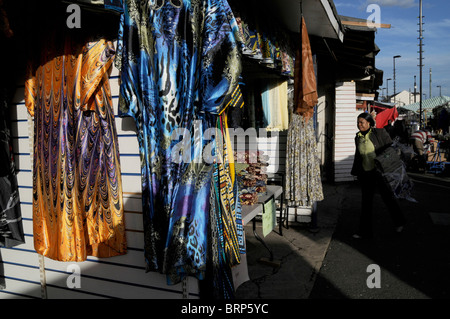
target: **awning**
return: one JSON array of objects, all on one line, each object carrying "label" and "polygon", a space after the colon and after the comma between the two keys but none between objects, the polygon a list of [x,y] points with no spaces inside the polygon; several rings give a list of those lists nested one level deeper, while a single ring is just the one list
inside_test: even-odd
[{"label": "awning", "polygon": [[[347,24],[343,24],[344,32],[344,38],[342,42],[335,39],[326,39],[318,37],[312,37],[311,42],[315,52],[321,56],[320,60],[323,64],[324,60],[328,60],[326,73],[334,72],[336,81],[352,81],[356,82],[356,92],[361,94],[366,93],[375,93],[382,84],[383,78],[383,71],[375,68],[375,58],[380,50],[375,41],[375,36],[376,28],[372,28],[365,26],[366,20],[344,16],[338,16],[341,22],[345,20]],[[353,22],[358,25],[348,25],[349,22]]]},{"label": "awning", "polygon": [[[426,110],[429,111],[437,107],[443,106],[446,105],[450,105],[450,97],[446,96],[439,96],[428,99],[422,101],[422,111]],[[420,111],[420,102],[416,102],[416,103],[411,104],[400,107],[399,106],[399,111],[400,109],[414,112],[419,113]]]},{"label": "awning", "polygon": [[338,39],[341,43],[344,38],[344,31],[334,4],[332,0],[269,0],[273,5],[279,15],[281,20],[288,30],[295,32],[300,32],[301,10],[302,10],[308,32],[309,35],[327,38]]}]

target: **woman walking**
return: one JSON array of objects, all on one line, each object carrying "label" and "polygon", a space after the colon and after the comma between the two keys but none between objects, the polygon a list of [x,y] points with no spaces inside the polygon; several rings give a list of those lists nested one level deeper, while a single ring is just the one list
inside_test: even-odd
[{"label": "woman walking", "polygon": [[356,150],[351,174],[357,177],[361,187],[362,197],[359,232],[352,236],[358,238],[370,239],[373,235],[372,218],[374,193],[377,188],[391,215],[396,232],[400,233],[403,229],[405,221],[402,211],[391,189],[383,179],[381,173],[376,170],[375,163],[375,157],[392,144],[392,140],[384,128],[379,129],[374,127],[376,123],[369,113],[360,113],[357,118],[357,126],[359,130],[355,138]]}]

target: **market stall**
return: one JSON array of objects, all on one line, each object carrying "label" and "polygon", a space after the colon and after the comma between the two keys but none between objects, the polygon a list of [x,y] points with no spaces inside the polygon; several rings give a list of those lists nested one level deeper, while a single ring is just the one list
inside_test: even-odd
[{"label": "market stall", "polygon": [[[233,298],[232,269],[245,262],[245,238],[242,228],[260,212],[247,208],[255,205],[270,214],[268,231],[274,230],[278,219],[280,236],[289,218],[287,207],[310,206],[323,198],[319,162],[316,152],[315,107],[317,96],[313,61],[309,49],[305,57],[301,44],[308,32],[302,23],[303,37],[275,26],[276,18],[269,29],[260,28],[263,24],[244,10],[232,10],[224,0],[212,7],[200,5],[193,11],[181,1],[164,1],[145,8],[134,6],[134,2],[105,1],[101,5],[79,0],[81,10],[67,11],[69,1],[46,4],[30,2],[25,11],[14,5],[6,7],[14,35],[8,43],[9,80],[4,84],[8,92],[4,102],[10,115],[12,153],[16,170],[21,212],[16,214],[18,236],[2,247],[1,276],[5,281],[1,296],[31,298]],[[235,157],[229,128],[263,129],[270,134],[256,136],[263,159],[244,174],[237,169],[239,154]],[[305,75],[309,82],[308,91],[301,91]],[[80,27],[70,19],[77,19],[77,11],[82,17]],[[152,13],[142,19],[143,12]],[[302,71],[307,64],[309,73]]]}]

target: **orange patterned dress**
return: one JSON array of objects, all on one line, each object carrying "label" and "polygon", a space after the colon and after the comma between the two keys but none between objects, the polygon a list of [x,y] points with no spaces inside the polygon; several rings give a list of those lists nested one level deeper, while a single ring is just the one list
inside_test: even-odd
[{"label": "orange patterned dress", "polygon": [[92,42],[83,42],[66,37],[63,41],[50,36],[42,47],[37,64],[30,64],[28,75],[25,85],[25,101],[28,111],[34,118],[33,187],[33,224],[34,246],[38,253],[55,260],[64,261],[83,261],[90,255],[100,257],[108,257],[125,254],[127,248],[125,234],[122,190],[118,144],[109,81],[109,77],[115,52],[112,43],[103,39]]}]

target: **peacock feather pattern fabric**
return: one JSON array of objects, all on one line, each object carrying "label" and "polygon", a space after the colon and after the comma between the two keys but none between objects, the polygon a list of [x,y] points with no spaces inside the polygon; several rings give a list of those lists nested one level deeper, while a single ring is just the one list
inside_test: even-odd
[{"label": "peacock feather pattern fabric", "polygon": [[34,64],[30,63],[29,72],[25,85],[25,101],[28,111],[34,118],[33,187],[33,220],[34,246],[38,253],[55,260],[64,261],[83,261],[90,255],[98,257],[109,257],[125,254],[127,250],[125,231],[118,141],[112,105],[109,77],[115,52],[112,42],[102,39],[90,42],[80,41],[80,38],[59,35],[55,33],[47,35],[38,59]]},{"label": "peacock feather pattern fabric", "polygon": [[[226,0],[168,0],[148,1],[126,0],[119,35],[116,65],[121,72],[119,115],[132,116],[135,120],[141,157],[142,197],[144,219],[145,257],[148,271],[158,271],[167,275],[169,284],[178,282],[188,274],[204,280],[210,245],[223,245],[223,265],[229,266],[238,263],[243,233],[240,227],[240,208],[235,199],[237,195],[232,163],[220,164],[210,160],[220,154],[228,159],[226,147],[216,144],[220,130],[219,119],[223,117],[227,108],[239,105],[237,100],[232,98],[232,94],[238,92],[238,79],[241,69],[237,24]],[[209,242],[207,234],[211,234],[209,214],[219,214],[219,208],[222,215],[216,219],[221,230],[226,223],[225,237],[223,231],[212,232],[221,237]],[[215,195],[211,193],[213,183],[220,188]],[[214,182],[213,174],[222,174],[219,181]],[[210,196],[215,198],[214,205],[210,205]]]}]

